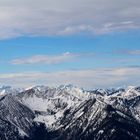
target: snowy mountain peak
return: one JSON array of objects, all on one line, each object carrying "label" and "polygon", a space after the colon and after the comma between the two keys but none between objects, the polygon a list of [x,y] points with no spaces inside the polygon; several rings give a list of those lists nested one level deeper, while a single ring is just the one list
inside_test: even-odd
[{"label": "snowy mountain peak", "polygon": [[0,89],[0,95],[12,94],[16,94],[23,91],[25,90],[22,88],[14,88],[10,86],[1,86]]},{"label": "snowy mountain peak", "polygon": [[67,85],[62,85],[58,86],[58,88],[63,89],[68,89],[77,88],[77,87],[71,84],[65,84]]},{"label": "snowy mountain peak", "polygon": [[[62,85],[57,87],[39,86],[35,86],[25,90],[15,89],[11,87],[1,87],[0,106],[0,130],[4,130],[5,136],[0,132],[4,140],[10,139],[13,140],[19,140],[18,136],[33,137],[28,139],[35,140],[36,134],[42,134],[37,138],[41,140],[45,139],[52,140],[66,140],[64,139],[73,140],[90,140],[94,138],[93,140],[118,140],[117,137],[124,138],[123,134],[126,139],[135,139],[139,140],[140,136],[140,87],[132,87],[113,89],[96,89],[92,91],[87,91],[71,85]],[[40,136],[44,138],[42,139],[40,137]],[[115,139],[110,139],[113,137]],[[125,130],[126,132],[124,135]]]}]

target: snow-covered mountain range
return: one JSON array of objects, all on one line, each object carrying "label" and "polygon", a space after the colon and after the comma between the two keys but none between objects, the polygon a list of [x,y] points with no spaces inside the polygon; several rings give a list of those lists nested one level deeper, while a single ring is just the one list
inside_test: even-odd
[{"label": "snow-covered mountain range", "polygon": [[63,85],[58,87],[38,86],[33,87],[26,89],[16,89],[9,86],[4,86],[0,87],[0,139],[3,140],[120,140],[124,139],[135,140],[140,140],[140,87],[135,87],[131,86],[126,88],[110,89],[97,89],[89,91],[84,90],[71,85]]}]

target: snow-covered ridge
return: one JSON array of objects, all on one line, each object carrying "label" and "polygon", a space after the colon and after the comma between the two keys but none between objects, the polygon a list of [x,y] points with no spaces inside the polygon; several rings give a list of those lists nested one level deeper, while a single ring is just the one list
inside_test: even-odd
[{"label": "snow-covered ridge", "polygon": [[[34,86],[26,88],[14,88],[10,86],[0,86],[0,94],[15,94],[30,90],[34,90],[39,93],[39,92],[44,94],[47,90],[52,90],[54,94],[55,93],[58,93],[62,91],[69,93],[72,95],[79,97],[85,97],[85,94],[82,93],[84,93],[89,94],[90,97],[90,94],[88,93],[92,93],[96,94],[99,93],[103,95],[104,96],[124,96],[122,97],[138,96],[140,92],[140,87],[130,86],[129,86],[125,88],[116,88],[100,89],[95,89],[87,91],[83,89],[77,87],[69,84],[70,85],[61,85],[56,87],[52,87],[41,85]],[[51,93],[48,94],[51,95]],[[56,92],[54,92],[55,90]]]},{"label": "snow-covered ridge", "polygon": [[[34,127],[34,123],[37,124],[43,123],[49,132],[57,131],[57,130],[61,131],[62,136],[65,135],[72,135],[76,133],[80,133],[80,137],[85,136],[90,133],[96,131],[97,128],[102,126],[102,124],[105,120],[113,122],[114,120],[112,116],[116,115],[115,121],[118,121],[117,117],[120,118],[122,125],[125,123],[126,125],[125,119],[129,120],[127,121],[133,120],[133,124],[135,125],[135,122],[140,122],[140,87],[135,87],[130,86],[126,88],[108,89],[97,89],[89,91],[70,85],[62,85],[57,87],[40,86],[36,86],[25,89],[16,89],[9,86],[4,86],[0,87],[0,121],[2,129],[7,128],[5,122],[10,124],[7,135],[9,135],[10,130],[13,134],[27,135],[32,126]],[[102,133],[105,135],[104,131],[107,131],[103,129],[97,133],[93,133],[95,137]],[[107,125],[102,128],[106,129]],[[107,129],[111,133],[113,132]],[[6,136],[10,138],[11,136]]]},{"label": "snow-covered ridge", "polygon": [[82,101],[87,100],[89,99],[91,95],[89,92],[85,91],[82,89],[75,87],[71,85],[61,85],[61,86],[53,88],[52,87],[42,86],[37,86],[29,88],[23,92],[17,94],[16,97],[24,104],[28,106],[28,107],[36,112],[36,116],[35,121],[40,122],[47,124],[45,125],[51,129],[52,129],[53,124],[59,119],[64,116],[63,115],[64,111],[70,108],[76,108]]},{"label": "snow-covered ridge", "polygon": [[20,92],[24,91],[24,88],[14,88],[10,86],[0,86],[0,95],[12,94],[16,94]]}]

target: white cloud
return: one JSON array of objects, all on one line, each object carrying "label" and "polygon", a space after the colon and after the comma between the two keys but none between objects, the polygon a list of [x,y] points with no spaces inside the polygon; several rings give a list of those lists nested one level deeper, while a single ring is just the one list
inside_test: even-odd
[{"label": "white cloud", "polygon": [[71,84],[88,89],[91,89],[99,87],[102,88],[110,87],[114,87],[128,85],[139,85],[140,83],[140,77],[139,72],[140,74],[140,68],[136,67],[132,67],[130,68],[116,68],[101,69],[81,70],[71,70],[67,71],[51,72],[41,73],[43,72],[32,72],[20,73],[0,74],[0,83],[8,85],[7,84],[18,87],[26,87],[35,85],[40,84],[46,85],[53,86],[64,84]]},{"label": "white cloud", "polygon": [[22,58],[12,60],[11,63],[12,64],[16,65],[25,64],[57,64],[73,60],[75,58],[79,55],[78,54],[74,54],[67,52],[65,53],[64,53],[60,55],[36,55],[28,58],[24,58],[20,59]]},{"label": "white cloud", "polygon": [[133,51],[128,51],[129,54],[136,55],[140,55],[140,50],[131,50]]},{"label": "white cloud", "polygon": [[106,33],[113,31],[120,31],[128,29],[134,29],[140,27],[140,0],[70,0],[72,1],[66,0],[11,0],[0,0],[0,39],[7,38],[22,36],[26,35],[31,36],[44,36],[65,35],[83,33],[99,34]]},{"label": "white cloud", "polygon": [[94,55],[94,53],[90,52],[92,53],[88,52],[90,53],[76,53],[64,52],[66,53],[55,55],[36,55],[29,57],[23,58],[19,58],[11,60],[11,62],[10,63],[14,65],[29,64],[58,64],[71,61],[76,60],[78,60],[78,58],[83,57],[93,57]]}]

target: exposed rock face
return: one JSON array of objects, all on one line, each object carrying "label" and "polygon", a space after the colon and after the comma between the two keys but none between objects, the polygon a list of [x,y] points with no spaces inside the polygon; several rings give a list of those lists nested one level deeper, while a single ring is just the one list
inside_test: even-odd
[{"label": "exposed rock face", "polygon": [[[124,139],[131,140],[140,140],[140,87],[129,87],[125,89],[122,88],[118,89],[109,89],[105,90],[101,89],[97,89],[92,91],[85,91],[76,87],[69,85],[67,86],[61,86],[57,88],[53,88],[42,86],[37,86],[26,90],[14,89],[12,94],[12,87],[6,88],[2,87],[0,98],[0,139],[3,140],[68,140],[120,140]],[[10,93],[5,90],[10,90]]]}]

